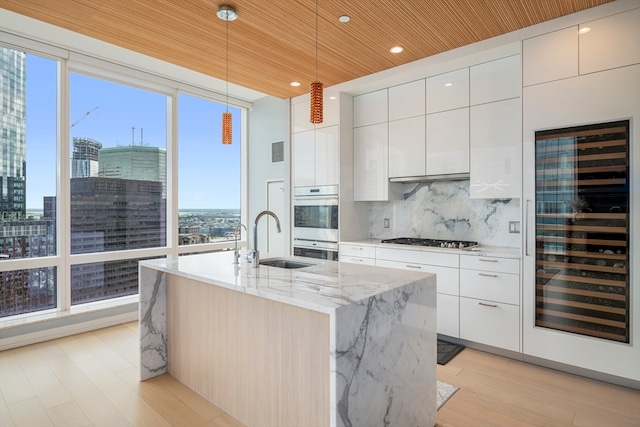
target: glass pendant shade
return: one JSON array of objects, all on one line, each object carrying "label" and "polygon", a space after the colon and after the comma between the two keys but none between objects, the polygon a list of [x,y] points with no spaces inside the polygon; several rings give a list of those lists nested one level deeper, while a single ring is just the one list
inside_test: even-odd
[{"label": "glass pendant shade", "polygon": [[319,124],[323,123],[323,83],[316,81],[311,83],[310,104],[310,122],[313,124]]},{"label": "glass pendant shade", "polygon": [[232,144],[232,114],[229,112],[222,112],[222,144],[228,145]]}]

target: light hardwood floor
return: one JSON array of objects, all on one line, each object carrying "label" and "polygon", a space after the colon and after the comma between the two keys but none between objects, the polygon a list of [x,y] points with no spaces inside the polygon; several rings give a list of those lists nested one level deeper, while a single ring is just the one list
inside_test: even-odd
[{"label": "light hardwood floor", "polygon": [[[138,340],[138,323],[126,324],[11,350],[0,352],[0,427],[65,426],[188,426],[235,427],[243,425],[168,375],[139,383]],[[438,411],[438,426],[635,426],[640,426],[640,391],[617,386],[528,364],[470,349],[466,349],[445,366],[438,366],[438,379],[459,386],[460,390]]]}]

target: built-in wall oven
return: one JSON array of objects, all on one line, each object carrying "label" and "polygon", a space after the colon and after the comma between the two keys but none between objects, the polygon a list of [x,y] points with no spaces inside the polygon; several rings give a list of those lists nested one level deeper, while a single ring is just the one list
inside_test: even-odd
[{"label": "built-in wall oven", "polygon": [[338,260],[338,185],[326,185],[328,186],[295,187],[293,200],[294,214],[293,234],[294,240],[294,255],[333,260]]}]

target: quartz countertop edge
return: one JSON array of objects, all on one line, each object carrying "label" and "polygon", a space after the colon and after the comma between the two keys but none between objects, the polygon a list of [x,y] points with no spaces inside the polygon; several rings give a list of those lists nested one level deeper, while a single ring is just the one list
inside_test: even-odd
[{"label": "quartz countertop edge", "polygon": [[[256,269],[242,259],[239,265],[233,264],[233,251],[220,252],[140,261],[140,266],[232,290],[332,315],[339,308],[405,285],[421,282],[435,286],[435,275],[430,273],[408,271],[299,257],[279,257],[313,264],[312,266],[298,269],[286,269],[261,265]],[[263,261],[272,257],[262,257]]]},{"label": "quartz countertop edge", "polygon": [[491,256],[517,259],[521,259],[521,249],[512,247],[491,246],[479,245],[478,247],[467,249],[462,249],[431,247],[412,245],[406,245],[386,243],[381,243],[381,239],[367,238],[369,239],[347,240],[340,241],[341,244],[353,244],[383,247],[407,250],[413,250],[429,252],[446,253],[461,255],[482,256]]}]

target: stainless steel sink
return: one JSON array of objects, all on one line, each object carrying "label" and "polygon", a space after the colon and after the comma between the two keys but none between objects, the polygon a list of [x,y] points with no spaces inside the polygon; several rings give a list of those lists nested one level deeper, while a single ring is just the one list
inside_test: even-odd
[{"label": "stainless steel sink", "polygon": [[285,259],[265,259],[267,260],[262,260],[258,263],[261,265],[289,269],[294,269],[306,267],[313,266],[314,264],[297,261]]}]

